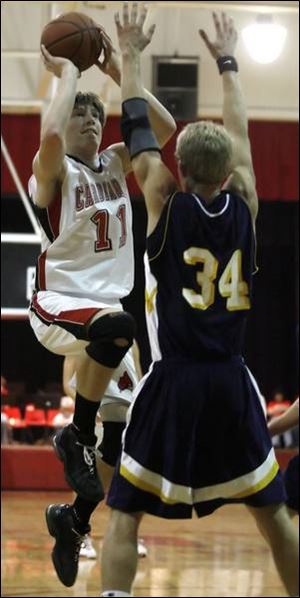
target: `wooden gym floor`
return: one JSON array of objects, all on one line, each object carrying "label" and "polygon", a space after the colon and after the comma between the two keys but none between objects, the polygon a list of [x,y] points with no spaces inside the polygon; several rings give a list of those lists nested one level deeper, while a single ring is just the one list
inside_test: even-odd
[{"label": "wooden gym floor", "polygon": [[[149,551],[148,557],[140,560],[134,590],[134,596],[169,597],[264,597],[280,597],[286,595],[273,564],[269,551],[256,529],[251,517],[243,506],[230,506],[221,508],[214,514],[201,520],[181,521],[169,521],[147,516],[142,524],[141,532]],[[2,492],[2,587],[1,596],[12,597],[73,597],[100,596],[100,582],[101,574],[99,560],[80,559],[78,579],[72,588],[66,588],[57,579],[50,556],[53,542],[47,531],[44,518],[45,507],[51,503],[71,502],[72,494],[63,492],[16,492]],[[100,506],[92,516],[93,538],[96,551],[100,554],[103,535],[109,512],[108,507]]]}]

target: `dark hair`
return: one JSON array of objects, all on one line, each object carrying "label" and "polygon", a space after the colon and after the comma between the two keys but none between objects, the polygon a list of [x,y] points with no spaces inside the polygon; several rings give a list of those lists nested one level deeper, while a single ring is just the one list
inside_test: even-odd
[{"label": "dark hair", "polygon": [[99,114],[99,119],[102,127],[104,127],[106,120],[105,110],[104,105],[97,95],[91,92],[86,93],[78,92],[75,97],[74,108],[81,105],[85,106],[90,105],[95,107]]},{"label": "dark hair", "polygon": [[282,387],[279,386],[274,388],[271,395],[272,396],[272,400],[275,396],[275,395],[279,394],[283,395],[284,399],[288,398],[287,397],[287,395],[283,387]]}]

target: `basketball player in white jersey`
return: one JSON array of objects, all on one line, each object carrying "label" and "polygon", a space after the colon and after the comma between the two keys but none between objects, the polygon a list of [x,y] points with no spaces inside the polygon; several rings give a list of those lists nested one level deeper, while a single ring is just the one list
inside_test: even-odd
[{"label": "basketball player in white jersey", "polygon": [[[94,450],[96,439],[94,432],[95,419],[102,397],[115,369],[120,363],[133,341],[135,325],[132,316],[122,310],[120,299],[128,295],[133,287],[134,267],[131,207],[125,177],[131,170],[129,155],[124,143],[119,143],[98,154],[105,120],[103,105],[94,94],[76,94],[79,71],[70,60],[52,56],[42,47],[45,68],[59,78],[57,90],[42,124],[39,150],[33,161],[33,175],[29,183],[29,192],[42,226],[42,252],[38,260],[35,292],[30,305],[30,322],[38,339],[48,350],[61,355],[76,355],[77,367],[76,375],[77,383],[74,419],[71,425],[58,432],[55,438],[55,446],[59,456],[64,463],[66,480],[81,498],[94,504],[103,498],[103,490],[96,471]],[[177,129],[174,120],[155,98],[145,91],[149,104],[149,116],[162,147]],[[120,75],[107,40],[107,62],[100,68],[117,80]],[[63,525],[63,515],[59,513],[55,522],[54,536],[58,535]],[[80,521],[72,525],[80,537],[83,528]],[[149,43],[147,34],[143,42],[145,46]]]},{"label": "basketball player in white jersey", "polygon": [[[138,381],[142,376],[139,361],[139,352],[136,342],[126,354],[121,363],[115,371],[102,399],[99,411],[101,422],[96,424],[95,433],[97,437],[97,470],[106,494],[109,488],[117,460],[121,452],[121,442],[122,434],[126,424],[126,415],[133,398],[133,393]],[[101,501],[93,503],[77,496],[72,504],[50,505],[46,511],[46,519],[50,534],[55,531],[55,525],[63,513],[64,529],[60,528],[60,533],[55,534],[56,541],[52,556],[53,561],[58,577],[65,585],[69,585],[77,579],[79,557],[96,558],[97,554],[94,548],[90,534],[91,528],[89,523],[92,513],[97,507]],[[76,357],[67,356],[64,361],[63,376],[63,387],[66,394],[74,398],[76,394]],[[80,550],[78,555],[78,546],[81,538],[72,531],[72,523],[74,519],[79,520],[83,526]],[[137,547],[138,556],[141,558],[147,556],[147,549],[142,539],[138,538]]]}]

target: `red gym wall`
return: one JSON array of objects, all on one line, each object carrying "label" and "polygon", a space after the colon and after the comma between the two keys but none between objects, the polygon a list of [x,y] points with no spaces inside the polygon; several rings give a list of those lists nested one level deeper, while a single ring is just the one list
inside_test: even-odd
[{"label": "red gym wall", "polygon": [[[48,446],[1,446],[1,490],[70,490],[66,482],[65,482],[62,463],[58,460],[52,447]],[[281,469],[285,469],[289,461],[298,451],[293,450],[277,450],[276,456]]]},{"label": "red gym wall", "polygon": [[52,446],[39,446],[24,445],[20,446],[1,446],[1,490],[69,490],[69,487],[64,478],[63,466],[56,456]]},{"label": "red gym wall", "polygon": [[[277,200],[294,201],[298,200],[298,122],[278,122],[250,121],[249,126],[249,132],[252,145],[252,150],[257,183],[258,195],[261,200]],[[27,182],[30,176],[32,159],[38,148],[39,140],[40,117],[36,115],[2,115],[2,134],[25,188],[27,189]],[[103,143],[103,148],[120,140],[120,118],[112,116],[108,118],[104,132]],[[16,188],[1,155],[1,175],[2,180],[1,189],[2,193],[16,193]],[[164,159],[172,171],[176,174],[176,168],[174,158],[175,136],[163,151]],[[141,195],[132,175],[129,181],[129,188],[132,195]],[[178,122],[178,132],[185,125]]]}]

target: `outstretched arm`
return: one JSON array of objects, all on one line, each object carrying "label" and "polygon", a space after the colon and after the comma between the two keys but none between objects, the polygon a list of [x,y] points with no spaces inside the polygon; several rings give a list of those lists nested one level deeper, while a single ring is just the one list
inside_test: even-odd
[{"label": "outstretched arm", "polygon": [[[148,235],[153,231],[159,219],[164,206],[170,193],[176,189],[176,182],[172,174],[162,161],[157,140],[149,125],[147,110],[142,86],[140,56],[142,51],[151,41],[154,31],[154,26],[149,29],[147,33],[143,33],[143,27],[147,14],[144,4],[138,16],[137,2],[133,4],[132,12],[130,17],[128,11],[128,3],[125,1],[123,11],[123,24],[121,24],[119,14],[115,17],[120,47],[122,54],[122,89],[123,111],[128,99],[128,104],[134,98],[139,98],[139,120],[135,116],[135,109],[131,110],[131,114],[128,119],[129,135],[132,139],[131,133],[138,135],[138,153],[130,151],[132,167],[138,183],[144,195],[148,214]],[[127,139],[126,144],[128,149],[131,142]]]},{"label": "outstretched arm", "polygon": [[[152,26],[145,34],[142,29],[148,13],[144,4],[138,14],[138,3],[134,2],[130,16],[128,9],[128,3],[124,1],[123,12],[123,24],[121,24],[119,14],[116,14],[115,19],[120,47],[122,55],[122,82],[121,86],[123,105],[123,113],[126,100],[130,101],[134,98],[138,98],[139,107],[144,113],[140,130],[138,131],[139,125],[133,111],[129,119],[133,118],[132,122],[128,122],[129,130],[140,134],[139,138],[142,142],[138,152],[133,154],[130,150],[132,168],[138,183],[144,195],[148,214],[148,235],[152,232],[158,221],[166,201],[171,192],[176,189],[176,181],[161,159],[158,142],[149,125],[150,115],[147,110],[147,102],[142,102],[145,100],[141,76],[141,65],[140,56],[142,51],[151,41],[156,26]],[[152,138],[150,146],[144,143],[143,133],[147,139]],[[124,136],[128,151],[130,144]],[[144,129],[146,120],[148,124]]]},{"label": "outstretched arm", "polygon": [[63,58],[53,57],[43,45],[41,49],[43,61],[46,69],[53,73],[59,80],[56,93],[50,105],[42,124],[39,150],[33,161],[33,172],[37,181],[37,193],[34,199],[38,206],[42,208],[47,207],[54,197],[56,186],[62,171],[65,153],[65,133],[67,125],[73,109],[76,93],[77,79],[80,75],[79,71],[71,61]]},{"label": "outstretched arm", "polygon": [[[41,50],[42,58],[45,68],[59,79],[55,95],[51,102],[48,110],[42,124],[41,132],[40,147],[38,152],[33,161],[33,172],[37,181],[37,191],[33,199],[38,206],[42,208],[48,207],[52,200],[57,190],[57,184],[62,180],[64,173],[64,159],[66,150],[65,137],[67,127],[73,110],[77,88],[77,79],[81,76],[79,71],[72,61],[62,57],[58,57],[52,56],[43,44]],[[108,39],[104,48],[104,59],[101,66],[104,68],[111,54],[111,47]]]},{"label": "outstretched arm", "polygon": [[[163,147],[176,131],[176,123],[173,117],[161,103],[147,90],[141,85],[139,92],[139,97],[143,97],[148,101],[149,107],[149,118],[151,126],[161,147]],[[120,86],[124,89],[127,81],[127,75],[122,77],[121,66],[121,61],[116,51],[113,47],[110,58],[104,66],[97,62],[96,64],[103,73],[107,74]],[[139,20],[137,22],[138,8],[138,2],[133,2],[130,24],[129,20],[128,2],[124,2],[124,27],[129,26],[133,29],[135,24],[137,28],[142,27],[147,15],[147,11],[144,5],[140,14]],[[132,168],[128,151],[124,144],[115,144],[113,147],[119,154],[123,162],[124,169],[126,173],[130,172]],[[149,42],[147,35],[141,35],[140,40],[139,52],[142,52]],[[153,26],[149,31],[152,38],[155,27]],[[117,19],[117,27],[121,24]]]},{"label": "outstretched arm", "polygon": [[299,397],[289,408],[285,413],[278,417],[273,418],[268,424],[268,429],[272,436],[283,433],[288,430],[298,425],[299,423]]},{"label": "outstretched arm", "polygon": [[215,42],[211,41],[205,31],[201,30],[199,32],[211,55],[217,62],[222,77],[223,91],[223,124],[233,140],[233,155],[232,172],[226,187],[242,196],[248,204],[254,221],[258,211],[258,200],[255,187],[255,178],[252,161],[250,141],[248,134],[248,122],[245,103],[237,70],[237,64],[234,57],[238,36],[234,26],[233,19],[229,19],[223,12],[221,19],[217,14],[213,13],[216,36]]}]

